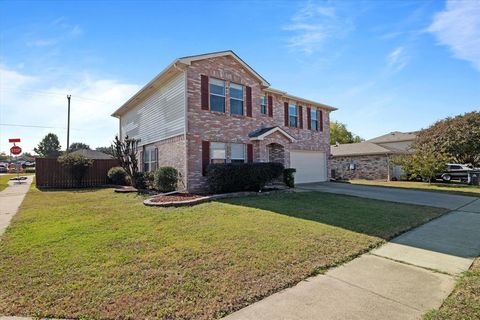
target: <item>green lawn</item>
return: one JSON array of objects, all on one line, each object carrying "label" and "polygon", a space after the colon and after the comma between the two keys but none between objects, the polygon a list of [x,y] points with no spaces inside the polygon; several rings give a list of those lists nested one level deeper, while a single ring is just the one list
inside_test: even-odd
[{"label": "green lawn", "polygon": [[[0,177],[0,191],[5,190],[3,189],[7,188],[9,180],[12,178],[17,176],[17,174],[1,174]],[[30,173],[26,173],[28,174],[20,174],[20,176],[31,175],[33,175]]]},{"label": "green lawn", "polygon": [[480,186],[474,186],[456,183],[433,183],[406,181],[391,181],[369,180],[352,180],[348,182],[352,184],[357,184],[386,187],[403,188],[420,189],[418,190],[432,191],[445,192],[480,197]]},{"label": "green lawn", "polygon": [[468,272],[463,275],[457,284],[453,292],[445,301],[440,309],[429,313],[424,318],[424,320],[475,320],[480,319],[480,258],[477,258]]},{"label": "green lawn", "polygon": [[42,192],[32,188],[0,243],[0,315],[31,315],[62,318],[186,318],[209,319],[227,314],[281,289],[292,285],[311,275],[348,260],[378,245],[396,234],[442,214],[446,210],[322,193],[298,193],[240,198],[202,204],[194,207],[161,209],[143,206],[141,197],[133,194],[116,194],[110,189],[97,190]]}]

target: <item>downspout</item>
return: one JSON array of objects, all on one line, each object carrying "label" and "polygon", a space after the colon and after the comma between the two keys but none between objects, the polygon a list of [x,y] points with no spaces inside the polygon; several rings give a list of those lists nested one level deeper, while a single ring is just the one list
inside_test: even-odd
[{"label": "downspout", "polygon": [[390,169],[390,160],[389,155],[390,154],[386,153],[387,163],[387,181],[390,181],[391,180]]}]

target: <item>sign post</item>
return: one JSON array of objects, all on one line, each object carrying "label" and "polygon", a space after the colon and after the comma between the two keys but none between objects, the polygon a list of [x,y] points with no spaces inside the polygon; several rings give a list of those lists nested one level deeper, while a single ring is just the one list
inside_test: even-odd
[{"label": "sign post", "polygon": [[[20,143],[22,139],[18,138],[10,138],[9,141],[9,143],[13,143],[13,145],[10,149],[10,153],[11,157],[13,155],[17,156],[21,154],[22,150],[21,147],[17,146],[16,143]],[[19,165],[17,164],[16,163],[17,179],[17,183],[20,183],[19,175],[20,169]]]}]

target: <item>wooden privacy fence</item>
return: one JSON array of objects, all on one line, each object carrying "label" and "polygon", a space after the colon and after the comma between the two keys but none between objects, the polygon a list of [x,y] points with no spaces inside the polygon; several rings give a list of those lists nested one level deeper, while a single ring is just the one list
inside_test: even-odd
[{"label": "wooden privacy fence", "polygon": [[62,166],[56,159],[50,158],[36,158],[36,186],[42,188],[59,188],[96,187],[106,185],[110,183],[107,174],[111,168],[119,165],[117,159],[104,159],[92,160],[93,164],[88,168],[82,182],[81,186],[77,186],[77,181],[71,177],[68,167]]}]

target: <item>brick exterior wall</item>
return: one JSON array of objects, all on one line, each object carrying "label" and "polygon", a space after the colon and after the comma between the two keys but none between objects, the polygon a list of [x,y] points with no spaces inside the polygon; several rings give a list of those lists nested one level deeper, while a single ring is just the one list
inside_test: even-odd
[{"label": "brick exterior wall", "polygon": [[[295,149],[325,152],[328,160],[330,155],[329,136],[329,112],[323,109],[323,132],[308,130],[307,125],[306,105],[292,100],[287,100],[276,94],[268,94],[273,96],[273,118],[260,112],[260,98],[263,93],[259,80],[252,75],[231,57],[225,56],[191,62],[193,63],[187,68],[187,136],[186,140],[187,156],[187,187],[189,191],[201,191],[205,188],[206,180],[202,173],[202,141],[233,143],[253,143],[254,161],[264,162],[268,161],[267,145],[273,142],[281,144],[285,149],[285,167],[289,166],[289,151]],[[201,74],[226,81],[226,113],[221,113],[201,109]],[[230,114],[229,89],[230,82],[252,87],[252,117],[246,117],[246,100],[244,96],[244,116]],[[290,102],[303,106],[303,119],[304,129],[284,127],[284,102]],[[248,136],[249,133],[263,127],[273,127],[279,126],[295,138],[296,142],[292,143],[280,133],[275,133],[269,136],[262,141],[251,141]],[[326,171],[330,174],[330,160]]]},{"label": "brick exterior wall", "polygon": [[[163,140],[150,144],[143,146],[146,148],[152,147],[154,148],[158,148],[158,152],[157,167],[171,166],[177,169],[180,173],[183,181],[178,186],[179,189],[183,189],[187,182],[186,177],[186,144],[185,135],[181,135]],[[139,164],[143,169],[143,165],[139,159]]]},{"label": "brick exterior wall", "polygon": [[[389,171],[388,162],[388,157],[385,155],[366,155],[362,156],[340,156],[332,158],[332,169],[335,170],[335,174],[336,178],[348,179],[349,180],[357,179],[380,180],[387,180]],[[350,164],[355,164],[355,170],[349,170]],[[392,173],[390,168],[390,174]]]}]

